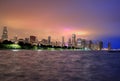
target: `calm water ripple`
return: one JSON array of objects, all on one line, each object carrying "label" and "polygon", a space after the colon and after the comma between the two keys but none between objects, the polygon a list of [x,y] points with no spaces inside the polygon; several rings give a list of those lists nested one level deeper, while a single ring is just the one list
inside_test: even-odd
[{"label": "calm water ripple", "polygon": [[18,51],[4,50],[0,50],[0,81],[120,81],[120,53],[109,53],[105,51],[98,52],[98,51],[56,51],[36,51],[24,50]]}]

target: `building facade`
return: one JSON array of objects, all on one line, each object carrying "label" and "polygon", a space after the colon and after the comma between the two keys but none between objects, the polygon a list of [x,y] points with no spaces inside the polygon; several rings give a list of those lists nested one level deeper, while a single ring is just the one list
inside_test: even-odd
[{"label": "building facade", "polygon": [[77,38],[77,48],[82,48],[82,39],[81,38]]},{"label": "building facade", "polygon": [[3,29],[2,38],[1,37],[2,41],[7,40],[8,40],[8,31],[6,25]]},{"label": "building facade", "polygon": [[72,47],[76,47],[76,34],[72,34]]},{"label": "building facade", "polygon": [[63,37],[62,35],[62,47],[66,46],[65,45],[64,35]]},{"label": "building facade", "polygon": [[36,36],[30,36],[30,42],[31,44],[36,43]]},{"label": "building facade", "polygon": [[51,45],[51,36],[48,36],[48,45]]}]

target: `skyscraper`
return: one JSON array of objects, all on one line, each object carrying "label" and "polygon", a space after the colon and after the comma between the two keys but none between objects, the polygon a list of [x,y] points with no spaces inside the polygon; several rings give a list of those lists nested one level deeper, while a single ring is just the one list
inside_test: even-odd
[{"label": "skyscraper", "polygon": [[68,47],[71,48],[72,46],[71,38],[69,38],[68,43]]},{"label": "skyscraper", "polygon": [[2,41],[7,40],[8,40],[8,33],[6,25],[3,29],[2,40]]},{"label": "skyscraper", "polygon": [[82,48],[82,39],[81,38],[77,38],[77,48]]},{"label": "skyscraper", "polygon": [[62,47],[66,46],[65,45],[64,36],[62,36]]},{"label": "skyscraper", "polygon": [[48,36],[48,45],[51,45],[51,36]]},{"label": "skyscraper", "polygon": [[101,41],[99,41],[98,48],[98,50],[102,50],[103,46],[103,42]]},{"label": "skyscraper", "polygon": [[84,39],[82,39],[81,44],[82,49],[85,49],[86,47],[86,40]]},{"label": "skyscraper", "polygon": [[112,43],[108,42],[108,50],[111,50],[111,44]]},{"label": "skyscraper", "polygon": [[94,48],[92,46],[93,44],[92,40],[89,40],[88,48],[92,50]]},{"label": "skyscraper", "polygon": [[72,34],[72,47],[76,47],[76,34]]}]

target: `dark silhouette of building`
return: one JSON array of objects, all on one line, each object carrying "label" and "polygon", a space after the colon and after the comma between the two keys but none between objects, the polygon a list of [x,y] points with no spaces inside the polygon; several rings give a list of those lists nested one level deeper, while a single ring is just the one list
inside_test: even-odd
[{"label": "dark silhouette of building", "polygon": [[62,35],[62,47],[66,46],[65,45],[64,35],[63,37]]},{"label": "dark silhouette of building", "polygon": [[51,45],[51,36],[48,36],[48,45]]},{"label": "dark silhouette of building", "polygon": [[112,43],[108,42],[108,50],[111,50],[111,44]]},{"label": "dark silhouette of building", "polygon": [[84,39],[82,39],[81,45],[82,49],[86,49],[85,48],[87,44],[86,45],[86,40]]},{"label": "dark silhouette of building", "polygon": [[88,46],[88,48],[92,50],[93,48],[92,47],[93,43],[92,40],[90,40]]},{"label": "dark silhouette of building", "polygon": [[2,37],[2,41],[7,40],[8,40],[8,31],[6,25],[3,29]]},{"label": "dark silhouette of building", "polygon": [[68,47],[71,48],[72,46],[72,42],[70,37],[68,40]]},{"label": "dark silhouette of building", "polygon": [[30,43],[32,43],[32,44],[36,42],[36,36],[30,36]]},{"label": "dark silhouette of building", "polygon": [[76,34],[72,34],[72,47],[76,47]]},{"label": "dark silhouette of building", "polygon": [[82,39],[81,38],[77,38],[77,48],[82,48]]},{"label": "dark silhouette of building", "polygon": [[101,41],[99,41],[98,48],[98,50],[102,50],[103,48],[103,42]]}]

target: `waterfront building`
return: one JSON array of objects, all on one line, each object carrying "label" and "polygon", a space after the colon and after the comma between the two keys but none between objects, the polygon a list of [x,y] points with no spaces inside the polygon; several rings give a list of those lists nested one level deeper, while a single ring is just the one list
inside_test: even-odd
[{"label": "waterfront building", "polygon": [[51,45],[51,36],[48,36],[48,45]]},{"label": "waterfront building", "polygon": [[65,45],[64,36],[62,36],[62,47],[66,46]]},{"label": "waterfront building", "polygon": [[76,47],[76,34],[72,34],[72,47]]},{"label": "waterfront building", "polygon": [[111,44],[112,43],[108,42],[108,50],[111,50]]},{"label": "waterfront building", "polygon": [[98,50],[98,42],[94,42],[93,46],[93,50]]},{"label": "waterfront building", "polygon": [[93,44],[92,40],[89,40],[88,48],[91,50],[93,49]]},{"label": "waterfront building", "polygon": [[30,36],[30,42],[31,44],[36,43],[36,36]]},{"label": "waterfront building", "polygon": [[68,40],[68,47],[72,48],[70,47],[72,47],[72,42],[70,37]]},{"label": "waterfront building", "polygon": [[3,27],[2,40],[2,41],[7,40],[8,40],[8,31],[6,26],[4,27]]},{"label": "waterfront building", "polygon": [[99,41],[98,48],[98,50],[102,50],[103,48],[103,42],[101,41]]},{"label": "waterfront building", "polygon": [[81,38],[77,38],[77,48],[82,48],[82,39]]},{"label": "waterfront building", "polygon": [[84,39],[82,39],[81,44],[81,48],[84,49],[85,49],[86,45],[86,40]]}]

